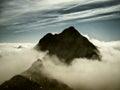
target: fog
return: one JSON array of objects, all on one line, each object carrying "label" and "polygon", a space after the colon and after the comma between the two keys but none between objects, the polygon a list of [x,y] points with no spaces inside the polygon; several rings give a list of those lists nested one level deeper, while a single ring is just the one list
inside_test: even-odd
[{"label": "fog", "polygon": [[[47,72],[51,73],[53,76],[54,77],[59,80],[62,81],[72,87],[78,90],[119,90],[120,88],[120,68],[120,49],[119,51],[120,46],[120,42],[103,42],[95,41],[93,42],[99,45],[99,47],[98,47],[101,53],[102,59],[102,61],[97,61],[85,59],[86,58],[82,59],[78,58],[79,59],[74,59],[71,65],[69,66],[67,66],[59,62],[59,58],[58,60],[57,57],[53,56],[52,57],[46,56],[44,62],[47,70],[48,70]],[[53,60],[54,64],[50,62]]]},{"label": "fog", "polygon": [[9,79],[14,76],[14,75],[19,74],[28,69],[34,61],[36,61],[38,57],[40,58],[41,56],[41,59],[44,54],[45,53],[40,52],[39,53],[34,50],[33,49],[33,48],[35,44],[29,43],[1,43],[0,46],[0,83],[4,82],[4,81]]},{"label": "fog", "polygon": [[[34,48],[35,44],[26,43],[20,44],[22,43],[17,44],[19,43],[1,43],[0,46],[0,83],[1,83],[15,75],[23,72],[29,68],[33,62],[35,62],[38,58],[41,59],[44,67],[42,71],[47,73],[52,76],[51,77],[63,82],[72,88],[76,90],[120,90],[120,46],[120,41],[117,41],[105,42],[89,38],[89,40],[97,46],[100,52],[102,57],[102,61],[94,60],[89,60],[85,58],[77,58],[72,61],[74,62],[71,62],[71,65],[67,65],[61,62],[60,61],[56,56],[49,56],[44,52],[38,52],[32,49]],[[22,45],[21,46],[21,47],[18,46]]]}]

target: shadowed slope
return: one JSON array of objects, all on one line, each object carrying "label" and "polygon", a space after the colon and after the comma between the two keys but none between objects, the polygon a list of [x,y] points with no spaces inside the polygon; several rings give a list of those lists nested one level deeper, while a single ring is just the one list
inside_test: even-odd
[{"label": "shadowed slope", "polygon": [[9,80],[5,82],[1,85],[0,86],[0,90],[72,90],[70,87],[65,84],[61,82],[56,80],[56,79],[51,78],[42,73],[41,70],[43,67],[42,62],[40,60],[36,60],[38,61],[34,62],[32,66],[26,71],[21,74],[22,75],[17,75],[12,78]]}]

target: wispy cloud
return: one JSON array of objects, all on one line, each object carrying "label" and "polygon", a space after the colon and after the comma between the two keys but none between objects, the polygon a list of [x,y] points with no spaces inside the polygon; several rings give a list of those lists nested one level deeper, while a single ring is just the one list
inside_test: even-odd
[{"label": "wispy cloud", "polygon": [[120,13],[120,5],[116,5],[114,6],[103,8],[95,9],[97,8],[93,9],[87,10],[79,12],[72,13],[61,15],[62,16],[58,17],[58,21],[61,20],[61,21],[66,20],[79,19],[84,19],[89,18],[87,19],[92,18],[94,19],[94,17],[98,17],[105,16],[112,14],[118,14],[119,17],[119,14],[117,13]]},{"label": "wispy cloud", "polygon": [[[2,26],[9,27],[9,29],[12,27],[15,27],[16,31],[19,26],[21,27],[21,29],[29,27],[32,27],[30,28],[37,26],[41,27],[49,25],[51,25],[59,23],[64,23],[69,21],[82,22],[93,21],[97,21],[103,19],[107,20],[111,19],[120,18],[120,4],[119,0],[81,0],[59,0],[55,1],[47,0],[33,0],[35,1],[27,0],[22,1],[18,0],[12,0],[8,1],[2,1],[2,4],[0,4],[1,8],[0,9],[2,12],[0,16],[0,25]],[[21,32],[21,31],[17,31],[17,32]],[[30,30],[25,29],[28,31]],[[12,30],[14,28],[10,29]],[[26,30],[21,30],[24,31]],[[18,30],[20,30],[19,28]]]}]

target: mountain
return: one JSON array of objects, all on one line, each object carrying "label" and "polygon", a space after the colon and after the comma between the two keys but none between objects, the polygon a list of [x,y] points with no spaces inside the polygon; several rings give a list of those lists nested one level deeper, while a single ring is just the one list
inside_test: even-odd
[{"label": "mountain", "polygon": [[72,90],[70,87],[63,83],[47,76],[41,72],[41,69],[44,68],[44,67],[41,62],[40,60],[36,60],[38,61],[34,62],[32,66],[26,71],[19,75],[14,76],[14,77],[0,85],[0,90]]},{"label": "mountain", "polygon": [[44,36],[44,37],[40,39],[39,43],[36,45],[35,49],[43,51],[48,51],[46,50],[50,51],[47,53],[50,55],[55,55],[59,58],[61,59],[59,60],[64,60],[64,62],[68,64],[72,62],[71,61],[75,58],[86,58],[94,60],[100,60],[100,55],[99,51],[96,46],[91,43],[87,38],[83,36],[72,26],[68,27],[70,28],[67,28],[60,33],[58,34],[53,34],[49,33]]}]

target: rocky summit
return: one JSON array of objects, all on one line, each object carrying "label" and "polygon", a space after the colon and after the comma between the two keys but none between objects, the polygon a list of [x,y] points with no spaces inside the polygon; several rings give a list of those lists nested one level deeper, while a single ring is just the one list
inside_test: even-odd
[{"label": "rocky summit", "polygon": [[51,55],[55,55],[61,60],[68,64],[72,62],[71,61],[75,58],[86,58],[92,60],[100,60],[100,55],[99,51],[96,46],[91,43],[87,38],[83,36],[72,26],[68,27],[70,28],[67,28],[60,33],[58,34],[53,34],[49,33],[44,36],[44,37],[40,39],[39,43],[37,44],[35,48],[38,50],[45,51],[49,51],[48,54]]}]

